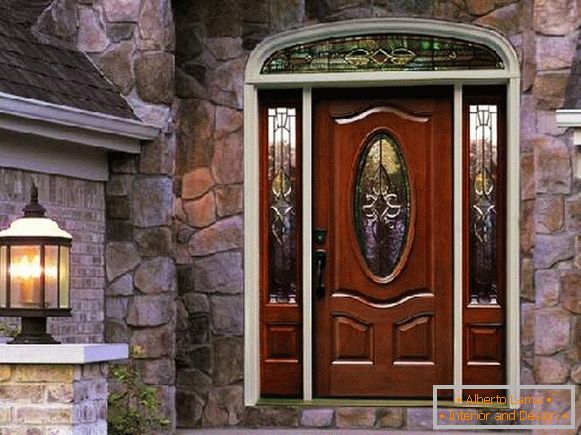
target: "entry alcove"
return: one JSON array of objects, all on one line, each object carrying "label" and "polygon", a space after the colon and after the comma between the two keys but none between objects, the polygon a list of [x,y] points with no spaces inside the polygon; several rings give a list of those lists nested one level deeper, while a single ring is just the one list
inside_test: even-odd
[{"label": "entry alcove", "polygon": [[[518,159],[514,151],[517,138],[515,127],[518,110],[518,63],[511,45],[496,33],[474,26],[419,19],[370,19],[320,25],[275,36],[258,45],[251,55],[246,69],[245,100],[245,302],[245,361],[245,404],[254,405],[260,396],[298,397],[309,401],[318,395],[314,386],[318,375],[314,359],[321,349],[316,348],[318,292],[323,286],[328,294],[338,290],[328,286],[326,272],[319,273],[323,263],[328,269],[333,267],[329,258],[321,260],[325,245],[318,243],[323,234],[314,221],[313,182],[322,176],[314,165],[317,159],[313,135],[318,125],[314,119],[314,93],[320,88],[405,88],[437,85],[450,87],[453,122],[450,135],[453,182],[449,194],[453,223],[450,227],[454,255],[449,264],[454,282],[445,290],[454,297],[447,315],[451,323],[452,361],[448,368],[451,381],[459,383],[481,370],[511,384],[518,376],[518,323],[518,268],[507,267],[518,262],[518,249],[502,240],[517,237],[517,222],[508,218],[515,213],[507,211],[518,203],[513,184],[518,178]],[[469,211],[480,199],[469,196],[468,185],[489,186],[492,179],[475,173],[470,181],[462,151],[471,144],[462,134],[470,129],[462,114],[470,111],[470,105],[484,108],[495,104],[498,110],[497,149],[505,169],[493,181],[506,191],[497,199],[497,213],[506,213],[496,220],[507,224],[496,232],[496,288],[487,296],[466,280],[471,266],[474,274],[479,264],[470,265],[470,252],[476,252],[476,246],[470,244],[477,226],[488,225],[491,221],[478,221]],[[270,277],[274,270],[268,263],[275,261],[265,247],[273,227],[271,209],[275,197],[273,187],[284,189],[293,184],[295,197],[279,194],[278,198],[294,200],[293,232],[292,262],[283,268],[293,276],[292,297],[273,298]],[[294,178],[286,175],[277,178],[264,169],[275,160],[268,158],[268,108],[296,109],[296,149],[292,154],[295,168]],[[285,377],[287,393],[271,389],[281,378],[277,369],[268,374],[269,366],[276,358],[297,366],[291,377]],[[469,358],[466,353],[469,339],[482,344]],[[495,369],[486,356],[496,348],[499,364]],[[498,340],[492,348],[484,329],[493,331]],[[380,305],[394,303],[386,296],[372,302]],[[480,320],[471,318],[470,311],[485,313]],[[422,299],[420,288],[417,293],[406,296],[413,300]],[[474,339],[463,335],[478,328]],[[479,82],[486,83],[473,89],[468,86]],[[409,320],[410,325],[431,323]],[[279,319],[271,317],[270,310],[278,313]],[[480,293],[476,304],[469,301]],[[502,299],[490,297],[495,291]],[[366,324],[361,318],[354,323]],[[496,310],[498,317],[489,317]]]}]

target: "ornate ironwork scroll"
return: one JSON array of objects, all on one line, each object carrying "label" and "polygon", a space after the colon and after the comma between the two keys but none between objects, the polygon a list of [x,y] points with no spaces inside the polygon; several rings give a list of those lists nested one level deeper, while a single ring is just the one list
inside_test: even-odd
[{"label": "ornate ironwork scroll", "polygon": [[485,69],[504,69],[505,67],[499,56],[492,50],[486,46],[457,39],[413,34],[376,34],[372,35],[334,38],[287,47],[272,54],[262,67],[261,74],[291,73],[342,72],[371,71],[426,71],[468,69],[476,70]]},{"label": "ornate ironwork scroll", "polygon": [[268,108],[268,179],[270,188],[269,197],[269,221],[270,229],[269,236],[270,270],[269,303],[296,303],[296,253],[296,150],[296,109],[285,107]]},{"label": "ornate ironwork scroll", "polygon": [[497,173],[498,151],[498,110],[496,105],[470,105],[469,110],[470,148],[470,279],[470,296],[471,304],[496,304],[498,299],[497,288],[497,229],[496,225],[497,213]]},{"label": "ornate ironwork scroll", "polygon": [[399,263],[405,247],[409,229],[410,207],[410,190],[407,169],[398,143],[389,134],[381,132],[373,136],[364,147],[359,161],[355,187],[354,213],[355,229],[362,256],[372,274],[381,279],[390,278]]}]

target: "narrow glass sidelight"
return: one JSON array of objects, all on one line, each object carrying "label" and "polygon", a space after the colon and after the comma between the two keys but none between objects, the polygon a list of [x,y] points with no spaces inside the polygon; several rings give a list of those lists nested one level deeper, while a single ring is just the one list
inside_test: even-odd
[{"label": "narrow glass sidelight", "polygon": [[261,395],[266,396],[277,396],[298,397],[302,391],[302,375],[301,268],[302,247],[301,240],[301,102],[299,93],[292,91],[265,91],[260,93],[260,142],[261,158],[260,176],[261,184],[260,205],[261,223],[260,228],[261,288],[260,313]]},{"label": "narrow glass sidelight", "polygon": [[463,255],[464,270],[463,349],[463,383],[468,384],[504,384],[506,380],[506,361],[505,357],[506,329],[506,237],[506,88],[502,86],[467,87],[463,89],[464,94],[463,115],[464,144],[463,205],[464,244]]},{"label": "narrow glass sidelight", "polygon": [[498,155],[498,106],[494,104],[470,104],[469,109],[469,132],[470,168],[469,199],[470,203],[469,216],[470,263],[469,267],[470,285],[470,304],[497,304],[498,300],[497,265],[497,200],[498,182],[497,177]]},{"label": "narrow glass sidelight", "polygon": [[288,107],[268,108],[268,174],[269,196],[269,238],[270,264],[269,303],[286,303],[295,304],[297,300],[297,271],[296,267],[297,253],[297,222],[296,199],[296,109]]},{"label": "narrow glass sidelight", "polygon": [[410,196],[410,185],[405,162],[398,143],[392,136],[385,132],[380,132],[372,136],[364,146],[360,156],[355,179],[354,200],[354,217],[355,229],[361,253],[370,274],[377,282],[390,282],[401,269],[410,227],[411,201]]}]

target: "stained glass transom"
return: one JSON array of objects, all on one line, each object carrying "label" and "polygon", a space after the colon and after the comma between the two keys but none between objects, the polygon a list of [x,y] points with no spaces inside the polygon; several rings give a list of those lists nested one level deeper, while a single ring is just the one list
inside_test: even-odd
[{"label": "stained glass transom", "polygon": [[296,250],[297,242],[296,183],[296,146],[297,116],[296,109],[287,107],[268,108],[268,170],[269,192],[269,242],[270,262],[269,303],[297,303],[297,254]]},{"label": "stained glass transom", "polygon": [[505,65],[494,51],[487,47],[476,43],[450,38],[409,34],[379,34],[373,35],[336,38],[291,46],[274,53],[262,66],[261,74],[291,73],[342,72],[371,71],[429,71],[467,69],[471,70],[492,69],[504,69]]},{"label": "stained glass transom", "polygon": [[469,105],[470,153],[470,247],[471,251],[470,262],[470,284],[471,304],[496,304],[498,299],[497,288],[497,176],[498,150],[498,110],[497,105]]},{"label": "stained glass transom", "polygon": [[410,201],[410,188],[407,170],[399,145],[395,139],[387,133],[381,132],[373,136],[365,146],[360,157],[355,185],[354,212],[355,229],[362,256],[370,272],[381,280],[391,279],[401,260],[406,244],[409,231],[411,206]]}]

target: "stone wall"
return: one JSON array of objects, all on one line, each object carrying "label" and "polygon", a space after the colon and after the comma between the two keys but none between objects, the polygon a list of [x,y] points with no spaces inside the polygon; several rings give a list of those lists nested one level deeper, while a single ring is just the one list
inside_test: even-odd
[{"label": "stone wall", "polygon": [[[343,411],[261,407],[244,409],[242,405],[242,276],[240,266],[242,243],[242,100],[243,68],[250,50],[266,36],[291,27],[302,27],[320,22],[372,17],[407,16],[459,21],[490,27],[507,36],[517,50],[522,66],[521,145],[522,365],[522,383],[581,383],[581,305],[579,292],[581,271],[580,181],[572,178],[571,166],[573,153],[571,132],[556,127],[554,110],[563,106],[576,46],[581,14],[577,0],[474,0],[458,1],[436,0],[393,1],[375,0],[205,0],[193,3],[179,0],[173,4],[176,23],[176,95],[179,105],[176,113],[177,145],[176,257],[178,266],[177,353],[178,424],[183,427],[236,425],[265,426],[319,426],[310,420],[341,424]],[[386,413],[394,418],[394,427],[420,428],[431,421],[425,409],[394,409]],[[378,426],[383,410],[347,411],[361,416],[362,427]]]},{"label": "stone wall", "polygon": [[[123,155],[111,155],[111,176],[107,188],[107,230],[106,263],[108,285],[106,291],[106,340],[112,342],[126,342],[139,348],[137,367],[141,369],[145,383],[158,386],[160,399],[164,406],[162,414],[175,421],[175,392],[174,347],[176,278],[171,229],[173,206],[172,180],[170,174],[150,174],[146,171],[153,166],[146,161],[146,154],[140,159]],[[161,141],[149,147],[160,146]]]},{"label": "stone wall", "polygon": [[159,126],[162,132],[156,141],[143,144],[141,156],[135,157],[122,154],[110,154],[110,177],[106,192],[107,211],[106,264],[107,290],[105,334],[108,342],[127,342],[141,349],[137,366],[141,368],[145,382],[157,386],[159,398],[164,405],[163,414],[175,423],[175,390],[174,347],[176,278],[172,227],[174,211],[175,138],[171,121],[174,83],[173,61],[173,23],[169,0],[102,0],[79,5],[80,24],[77,43],[79,49],[86,51],[107,77],[121,90],[142,120]]},{"label": "stone wall", "polygon": [[54,435],[77,434],[107,434],[107,368],[106,364],[95,363],[84,365],[0,365],[0,434]]},{"label": "stone wall", "polygon": [[176,95],[179,100],[176,122],[178,131],[177,161],[178,197],[176,207],[177,254],[179,299],[177,308],[176,351],[178,424],[187,427],[236,425],[243,413],[243,294],[242,253],[243,149],[242,145],[243,71],[248,54],[241,44],[241,6],[235,1],[206,2],[178,2],[174,4],[178,42],[176,49]]},{"label": "stone wall", "polygon": [[[104,263],[105,219],[105,183],[36,173],[0,167],[0,228],[7,228],[12,221],[22,216],[22,208],[30,201],[30,188],[33,180],[39,190],[39,201],[47,208],[47,216],[58,222],[59,226],[72,234],[74,242],[71,253],[71,298],[72,318],[49,318],[48,325],[49,332],[62,342],[89,343],[103,342],[104,334],[104,288],[105,284]],[[2,319],[2,323],[17,324],[16,319]]]}]

